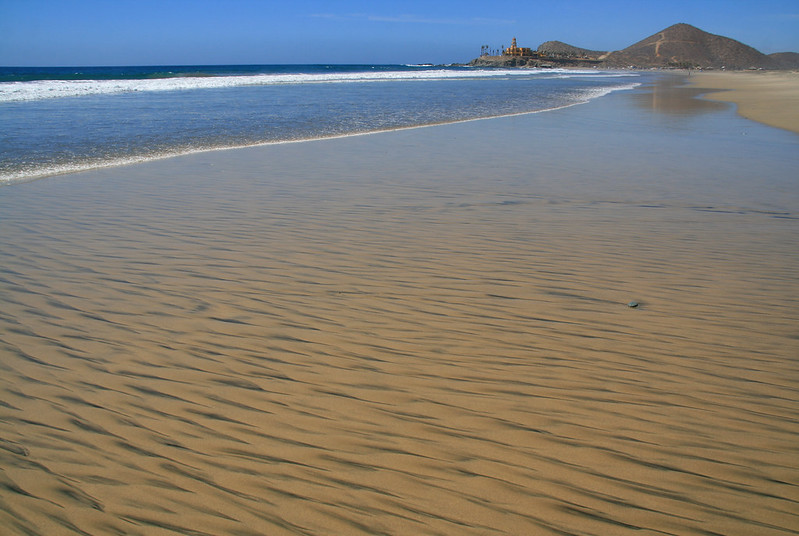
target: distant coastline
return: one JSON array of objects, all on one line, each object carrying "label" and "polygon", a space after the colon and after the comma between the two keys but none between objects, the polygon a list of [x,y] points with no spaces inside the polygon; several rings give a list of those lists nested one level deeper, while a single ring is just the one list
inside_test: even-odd
[{"label": "distant coastline", "polygon": [[535,49],[517,46],[515,37],[512,45],[493,54],[487,52],[487,47],[483,47],[483,54],[469,62],[470,66],[483,67],[565,68],[662,69],[736,70],[799,70],[799,52],[783,52],[766,55],[749,46],[727,37],[711,34],[685,23],[679,23],[671,26],[619,51],[598,51],[581,48],[558,41],[547,41]]}]

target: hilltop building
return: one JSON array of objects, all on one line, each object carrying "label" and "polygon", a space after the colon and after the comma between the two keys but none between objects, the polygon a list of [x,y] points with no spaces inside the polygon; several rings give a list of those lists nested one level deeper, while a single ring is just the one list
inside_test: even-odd
[{"label": "hilltop building", "polygon": [[515,36],[512,40],[511,46],[503,51],[503,56],[533,57],[537,55],[531,48],[517,46],[517,42]]}]

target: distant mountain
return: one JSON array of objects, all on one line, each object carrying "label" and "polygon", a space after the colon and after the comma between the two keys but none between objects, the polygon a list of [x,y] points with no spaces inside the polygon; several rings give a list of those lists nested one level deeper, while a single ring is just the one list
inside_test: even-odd
[{"label": "distant mountain", "polygon": [[778,53],[769,54],[768,56],[774,64],[775,68],[789,70],[799,69],[799,53],[793,52],[784,52]]},{"label": "distant mountain", "polygon": [[613,52],[604,58],[607,65],[614,67],[683,67],[745,69],[754,68],[778,68],[774,59],[744,44],[729,38],[708,33],[688,24],[680,23],[669,27],[620,51]]},{"label": "distant mountain", "polygon": [[541,56],[571,58],[596,58],[607,53],[603,51],[595,51],[577,47],[558,41],[548,41],[538,46],[537,51]]},{"label": "distant mountain", "polygon": [[799,52],[785,52],[766,55],[749,46],[727,37],[711,34],[688,24],[680,23],[669,27],[622,50],[608,53],[580,48],[558,41],[548,41],[540,45],[535,54],[526,57],[514,56],[482,56],[471,61],[470,65],[493,67],[578,67],[641,68],[694,68],[717,69],[724,68],[736,70],[745,69],[799,69]]}]

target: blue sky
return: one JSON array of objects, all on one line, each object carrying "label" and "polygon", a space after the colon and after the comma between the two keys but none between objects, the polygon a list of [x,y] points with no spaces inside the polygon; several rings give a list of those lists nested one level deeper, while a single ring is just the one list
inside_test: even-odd
[{"label": "blue sky", "polygon": [[[633,1],[605,0],[511,1],[467,0],[385,1],[253,0],[0,0],[0,65],[11,66],[296,63],[434,63],[465,62],[479,55],[481,45],[507,46],[514,35],[521,46],[536,47],[546,40],[560,40],[583,48],[617,51],[677,22],[687,22],[709,32],[737,39],[765,53],[799,50],[799,0],[685,0]],[[513,3],[513,8],[488,7]]]}]

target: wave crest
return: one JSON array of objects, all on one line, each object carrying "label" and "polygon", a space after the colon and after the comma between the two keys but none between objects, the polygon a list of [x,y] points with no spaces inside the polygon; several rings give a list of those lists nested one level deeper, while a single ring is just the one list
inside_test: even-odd
[{"label": "wave crest", "polygon": [[0,102],[19,102],[58,98],[141,92],[156,92],[253,86],[326,83],[346,83],[391,81],[460,80],[467,79],[528,76],[547,76],[568,77],[597,76],[597,71],[572,71],[557,69],[538,70],[534,69],[434,69],[421,71],[350,72],[330,73],[290,73],[223,76],[176,76],[168,78],[92,80],[44,80],[0,83]]}]

